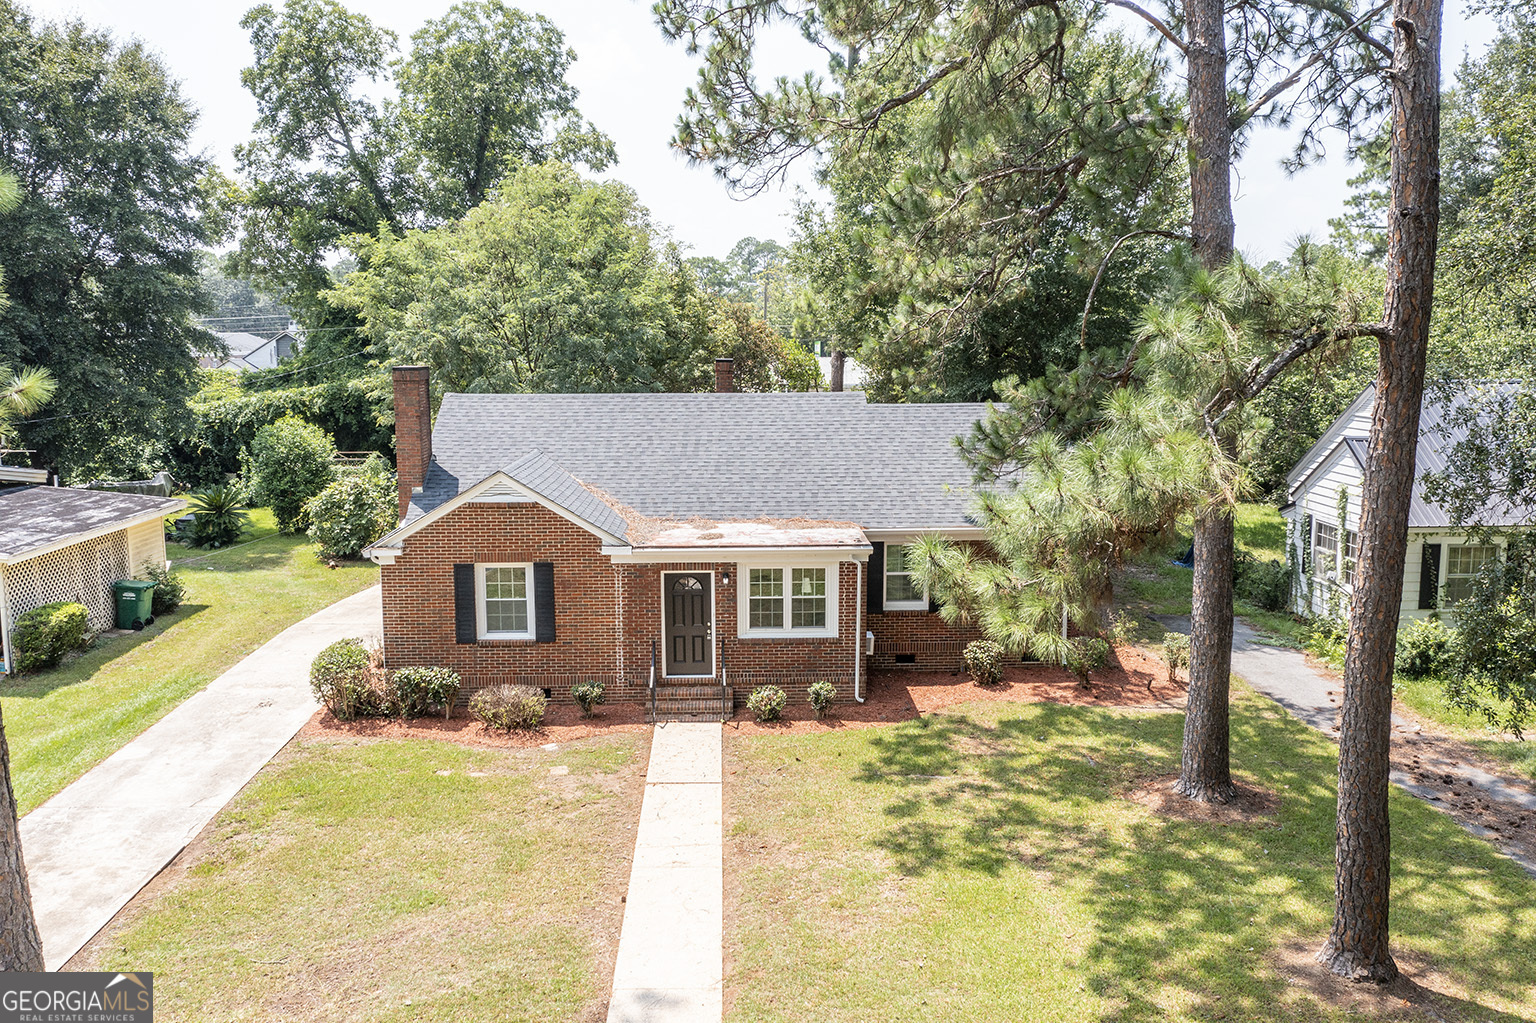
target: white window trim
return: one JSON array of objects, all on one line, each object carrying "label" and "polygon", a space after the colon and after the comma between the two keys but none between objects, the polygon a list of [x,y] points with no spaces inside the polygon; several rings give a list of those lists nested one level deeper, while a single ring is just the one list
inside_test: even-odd
[{"label": "white window trim", "polygon": [[1481,572],[1487,560],[1472,573],[1451,573],[1451,552],[1459,548],[1476,547],[1492,548],[1491,560],[1502,561],[1502,545],[1468,542],[1459,544],[1446,543],[1444,549],[1444,568],[1440,585],[1439,603],[1445,607],[1453,606],[1460,601],[1451,599],[1450,592],[1452,579],[1474,581]]},{"label": "white window trim", "polygon": [[[838,636],[838,596],[840,588],[840,562],[797,562],[743,563],[737,566],[737,583],[738,639],[787,638],[834,638]],[[793,569],[809,569],[825,569],[827,582],[826,605],[827,626],[821,627],[793,627],[788,624],[792,619],[791,573]],[[750,569],[778,569],[784,573],[784,628],[750,628]]]},{"label": "white window trim", "polygon": [[[508,640],[532,640],[536,638],[535,592],[532,563],[476,563],[475,568],[475,592],[478,639],[487,641]],[[490,632],[487,626],[486,597],[486,570],[493,568],[521,568],[525,570],[525,580],[528,629],[523,632]]]},{"label": "white window trim", "polygon": [[1317,572],[1318,557],[1320,553],[1318,540],[1325,527],[1334,531],[1332,558],[1332,563],[1323,574],[1324,578],[1336,581],[1339,577],[1340,561],[1340,552],[1342,544],[1342,538],[1340,529],[1336,523],[1322,521],[1314,515],[1314,522],[1312,546],[1312,558],[1314,574]]}]

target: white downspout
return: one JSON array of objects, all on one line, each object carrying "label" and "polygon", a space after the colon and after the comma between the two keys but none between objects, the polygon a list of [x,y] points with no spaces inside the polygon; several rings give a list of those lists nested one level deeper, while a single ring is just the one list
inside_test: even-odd
[{"label": "white downspout", "polygon": [[0,658],[4,663],[8,672],[14,676],[16,669],[11,648],[10,623],[10,614],[4,564],[0,566]]},{"label": "white downspout", "polygon": [[854,655],[854,698],[857,703],[864,703],[865,699],[860,688],[861,676],[860,672],[864,643],[864,631],[862,625],[864,563],[855,558],[856,578],[856,608]]}]

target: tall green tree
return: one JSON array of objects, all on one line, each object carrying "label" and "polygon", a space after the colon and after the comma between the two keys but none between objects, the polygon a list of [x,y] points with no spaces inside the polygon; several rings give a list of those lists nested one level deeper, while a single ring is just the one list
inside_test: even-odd
[{"label": "tall green tree", "polygon": [[649,215],[632,191],[618,182],[589,183],[565,165],[545,164],[520,167],[462,220],[434,229],[354,239],[362,267],[326,297],[361,318],[366,334],[391,360],[427,363],[444,389],[460,391],[687,391],[708,387],[715,355],[740,355],[739,378],[745,386],[806,386],[803,351],[781,339],[771,344],[734,314],[720,319],[720,300],[703,295],[677,251],[659,247]]},{"label": "tall green tree", "polygon": [[[564,78],[574,57],[554,24],[490,0],[462,2],[415,34],[410,54],[397,58],[398,36],[334,0],[289,0],[280,8],[266,3],[252,8],[243,19],[257,57],[241,78],[258,103],[255,137],[236,149],[239,183],[227,192],[238,222],[239,243],[230,268],[294,305],[307,327],[341,332],[351,325],[318,297],[332,285],[327,266],[349,236],[434,226],[456,218],[478,202],[511,164],[562,158],[604,167],[614,159],[611,142],[579,118],[575,90]],[[399,99],[386,98],[392,84]]]},{"label": "tall green tree", "polygon": [[207,240],[205,162],[188,149],[196,114],[158,58],[137,41],[119,45],[107,34],[76,21],[39,25],[10,0],[0,0],[0,165],[15,175],[21,198],[0,229],[0,264],[6,267],[9,304],[0,314],[0,364],[44,366],[59,384],[47,416],[20,425],[22,442],[69,478],[137,474],[145,470],[167,420],[173,419],[195,384],[195,351],[212,341],[190,318],[204,300],[198,277],[198,256]]}]

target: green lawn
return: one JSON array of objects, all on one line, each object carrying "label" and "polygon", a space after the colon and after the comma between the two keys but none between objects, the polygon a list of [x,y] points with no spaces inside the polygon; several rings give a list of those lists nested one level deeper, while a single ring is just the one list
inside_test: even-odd
[{"label": "green lawn", "polygon": [[[1347,1013],[1283,979],[1271,959],[1288,944],[1311,949],[1326,935],[1332,908],[1335,753],[1331,743],[1241,686],[1234,694],[1233,745],[1239,777],[1279,795],[1273,821],[1224,826],[1167,819],[1121,797],[1139,779],[1177,770],[1182,716],[1041,704],[984,703],[885,728],[728,739],[726,802],[728,1020],[929,1020],[1012,1023],[1019,1020],[1343,1020]],[[1443,815],[1394,789],[1394,938],[1399,958],[1439,970],[1459,997],[1439,1005],[1441,1019],[1528,1020],[1536,1000],[1536,883]]]},{"label": "green lawn", "polygon": [[630,733],[549,751],[486,751],[426,741],[344,743],[300,739],[262,772],[219,817],[177,868],[138,899],[117,928],[87,949],[85,969],[155,971],[157,1013],[176,1020],[556,1021],[593,1019],[608,995],[647,757],[648,733]]},{"label": "green lawn", "polygon": [[268,512],[256,512],[246,538],[257,537],[256,542],[211,553],[171,547],[170,552],[184,576],[188,592],[183,607],[136,635],[106,639],[55,670],[0,682],[0,698],[19,812],[26,813],[93,767],[278,632],[318,610],[377,581],[378,567],[362,561],[333,570],[316,560],[315,547],[302,536],[276,535]]}]

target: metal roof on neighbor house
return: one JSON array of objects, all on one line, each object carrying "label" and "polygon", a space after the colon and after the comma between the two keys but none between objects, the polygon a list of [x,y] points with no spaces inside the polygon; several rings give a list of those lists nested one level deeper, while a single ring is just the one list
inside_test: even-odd
[{"label": "metal roof on neighbor house", "polygon": [[410,522],[528,454],[539,451],[570,476],[644,515],[677,518],[700,516],[714,519],[803,518],[857,523],[867,529],[963,528],[976,525],[970,517],[970,475],[953,442],[985,414],[985,404],[868,405],[862,392],[829,393],[559,394],[450,394],[444,398],[432,434],[433,457],[422,492],[413,501],[405,521]]},{"label": "metal roof on neighbor house", "polygon": [[17,561],[32,551],[155,514],[167,515],[185,506],[185,501],[179,499],[58,487],[30,486],[0,490],[0,561]]}]

